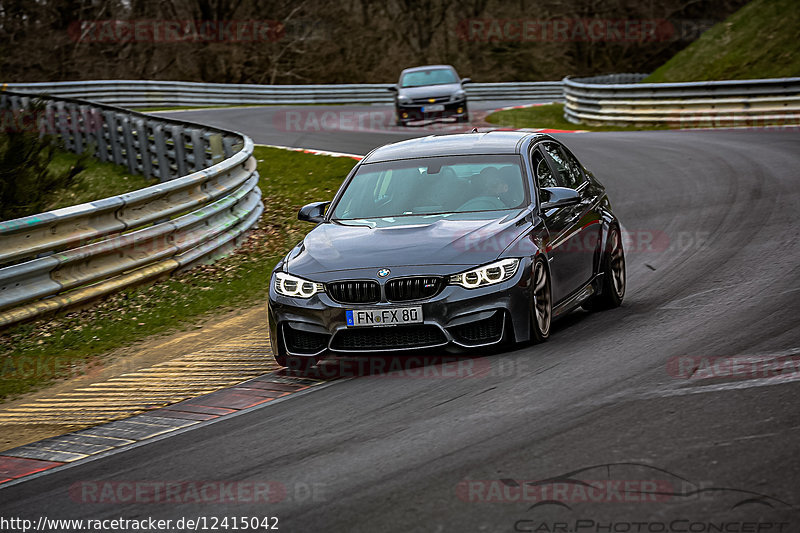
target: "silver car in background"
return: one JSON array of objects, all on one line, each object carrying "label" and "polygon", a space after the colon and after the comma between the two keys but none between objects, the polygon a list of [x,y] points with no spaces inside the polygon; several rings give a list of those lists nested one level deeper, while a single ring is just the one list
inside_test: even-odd
[{"label": "silver car in background", "polygon": [[472,81],[470,78],[460,78],[455,69],[449,65],[428,65],[403,70],[397,84],[388,89],[396,93],[395,102],[395,121],[398,126],[404,126],[411,122],[436,120],[446,118],[455,118],[456,122],[468,122],[467,97],[463,85]]}]

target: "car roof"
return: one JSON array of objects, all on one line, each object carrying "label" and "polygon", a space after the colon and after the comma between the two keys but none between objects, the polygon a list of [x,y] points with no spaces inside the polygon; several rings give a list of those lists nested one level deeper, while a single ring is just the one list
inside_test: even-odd
[{"label": "car roof", "polygon": [[443,68],[450,69],[455,71],[455,68],[451,65],[445,65],[442,64],[438,65],[427,65],[409,68],[405,69],[401,72],[401,76],[406,73],[411,72],[426,70],[439,68]]},{"label": "car roof", "polygon": [[372,151],[363,159],[362,163],[370,163],[413,158],[457,155],[518,154],[523,140],[527,138],[550,137],[546,135],[522,131],[495,130],[490,132],[438,135],[411,139],[382,146]]}]

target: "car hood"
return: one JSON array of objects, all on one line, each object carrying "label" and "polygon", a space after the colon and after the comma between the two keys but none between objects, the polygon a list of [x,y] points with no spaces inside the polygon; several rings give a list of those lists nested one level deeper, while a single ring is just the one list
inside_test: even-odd
[{"label": "car hood", "polygon": [[430,85],[425,86],[400,88],[398,95],[406,96],[413,99],[437,96],[451,95],[462,89],[461,83],[454,83],[452,84]]},{"label": "car hood", "polygon": [[487,213],[481,213],[482,218],[476,218],[474,213],[456,218],[441,218],[434,221],[421,221],[419,216],[415,220],[389,219],[388,225],[372,220],[322,223],[309,233],[303,241],[289,253],[286,264],[289,272],[299,275],[350,270],[418,265],[432,265],[475,266],[493,261],[530,226],[525,221],[526,211],[494,212],[495,218],[486,218]]}]

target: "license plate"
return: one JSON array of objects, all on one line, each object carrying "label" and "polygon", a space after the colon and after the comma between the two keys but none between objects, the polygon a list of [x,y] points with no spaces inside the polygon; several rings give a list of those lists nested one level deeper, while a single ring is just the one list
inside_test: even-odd
[{"label": "license plate", "polygon": [[439,112],[444,111],[445,107],[444,105],[428,105],[430,106],[425,106],[421,109],[423,113],[428,112]]},{"label": "license plate", "polygon": [[423,323],[422,306],[415,307],[376,309],[346,310],[347,327],[372,326],[386,326],[404,324],[419,323]]}]

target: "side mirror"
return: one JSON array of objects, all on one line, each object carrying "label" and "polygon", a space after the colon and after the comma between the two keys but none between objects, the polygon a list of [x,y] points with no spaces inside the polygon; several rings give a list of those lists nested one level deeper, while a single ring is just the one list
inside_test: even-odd
[{"label": "side mirror", "polygon": [[398,92],[398,90],[397,86],[393,85],[388,87],[387,86],[387,90],[391,92]]},{"label": "side mirror", "polygon": [[326,207],[328,206],[330,202],[316,202],[303,206],[298,213],[298,220],[311,222],[315,223],[319,223],[323,221]]},{"label": "side mirror", "polygon": [[573,205],[580,203],[581,199],[580,195],[577,190],[561,187],[549,187],[540,189],[541,210],[544,211],[551,209]]},{"label": "side mirror", "polygon": [[461,80],[461,84],[473,83],[473,81],[471,78],[467,77],[462,79]]}]

